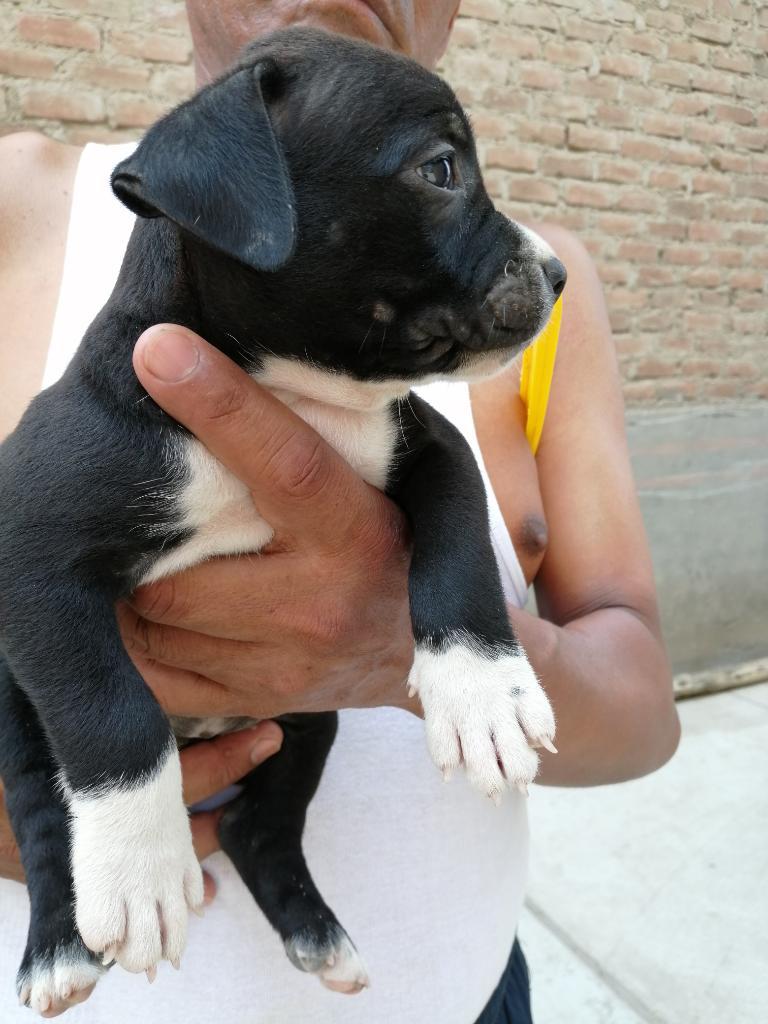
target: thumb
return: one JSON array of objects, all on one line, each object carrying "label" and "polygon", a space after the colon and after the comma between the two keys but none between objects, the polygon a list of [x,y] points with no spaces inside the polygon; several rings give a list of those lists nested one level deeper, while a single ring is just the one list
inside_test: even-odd
[{"label": "thumb", "polygon": [[254,767],[277,752],[282,744],[283,734],[277,722],[263,721],[254,728],[227,734],[196,743],[180,752],[183,782],[184,800],[187,805],[193,805],[219,792],[248,774]]}]

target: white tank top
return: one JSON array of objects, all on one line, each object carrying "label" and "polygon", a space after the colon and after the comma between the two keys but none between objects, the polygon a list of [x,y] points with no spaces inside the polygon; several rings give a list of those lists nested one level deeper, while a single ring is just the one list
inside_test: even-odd
[{"label": "white tank top", "polygon": [[[513,942],[526,879],[528,839],[525,799],[514,791],[498,809],[457,776],[446,786],[427,754],[422,721],[406,712],[386,709],[341,712],[339,732],[307,818],[304,841],[307,863],[321,891],[357,945],[370,971],[372,988],[354,997],[334,994],[290,965],[278,940],[223,853],[214,855],[205,865],[218,881],[218,895],[201,920],[194,917],[180,973],[163,964],[154,985],[116,968],[101,980],[88,1001],[66,1013],[70,1024],[132,1024],[136,1020],[213,1024],[473,1024],[498,983]],[[111,169],[132,150],[133,145],[87,145],[76,176],[61,288],[44,380],[45,387],[60,377],[88,325],[112,292],[134,217],[113,197],[108,185]],[[493,539],[508,601],[523,606],[526,584],[480,455],[466,384],[439,384],[420,389],[422,395],[460,428],[475,451],[487,488]],[[15,883],[0,879],[0,1020],[29,1023],[29,1010],[14,1006],[13,979],[24,948],[28,916],[27,890]]]}]

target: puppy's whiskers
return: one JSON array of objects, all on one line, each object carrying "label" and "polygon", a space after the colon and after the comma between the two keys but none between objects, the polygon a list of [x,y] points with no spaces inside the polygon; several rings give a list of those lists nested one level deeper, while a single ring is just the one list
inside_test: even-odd
[{"label": "puppy's whiskers", "polygon": [[358,350],[358,354],[361,354],[370,334],[376,320],[372,320],[365,335],[361,344]]}]

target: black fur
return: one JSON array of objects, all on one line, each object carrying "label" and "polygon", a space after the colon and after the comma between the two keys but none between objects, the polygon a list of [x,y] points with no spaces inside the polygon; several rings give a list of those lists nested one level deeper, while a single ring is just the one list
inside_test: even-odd
[{"label": "black fur", "polygon": [[[129,593],[158,556],[186,539],[174,503],[183,472],[164,457],[186,434],[142,392],[131,367],[131,349],[140,332],[154,323],[170,320],[195,330],[247,370],[257,373],[268,353],[299,360],[364,381],[413,380],[468,371],[479,355],[503,364],[540,330],[565,279],[559,263],[542,264],[519,228],[496,211],[484,192],[468,120],[447,85],[410,61],[359,43],[307,30],[290,30],[253,44],[235,69],[160,121],[112,176],[115,193],[139,215],[116,287],[61,381],[36,399],[0,452],[0,674],[3,705],[0,764],[30,886],[33,919],[26,958],[72,936],[71,885],[66,856],[66,809],[52,779],[58,769],[73,793],[104,792],[152,777],[173,738],[169,722],[122,649],[113,612],[115,601]],[[416,641],[437,647],[461,630],[492,652],[515,648],[490,545],[482,480],[460,433],[421,401],[390,410],[403,427],[388,490],[409,516],[414,542],[410,587]],[[291,953],[294,937],[309,930],[320,950],[340,926],[312,884],[300,847],[304,817],[335,733],[335,715],[286,719],[284,750],[252,775],[221,821],[222,843]],[[458,187],[438,188],[418,172],[450,152]]]}]

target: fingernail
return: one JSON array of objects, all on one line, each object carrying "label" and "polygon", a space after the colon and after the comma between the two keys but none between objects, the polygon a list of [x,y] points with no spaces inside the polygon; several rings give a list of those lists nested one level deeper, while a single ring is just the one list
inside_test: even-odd
[{"label": "fingernail", "polygon": [[179,382],[191,375],[199,364],[200,354],[197,346],[191,338],[183,333],[166,330],[158,330],[150,335],[144,343],[142,355],[144,366],[156,378],[165,382]]},{"label": "fingernail", "polygon": [[251,748],[250,754],[252,763],[257,764],[261,763],[265,758],[277,752],[280,748],[282,744],[282,731],[271,722],[260,727],[258,736],[255,740]]}]

